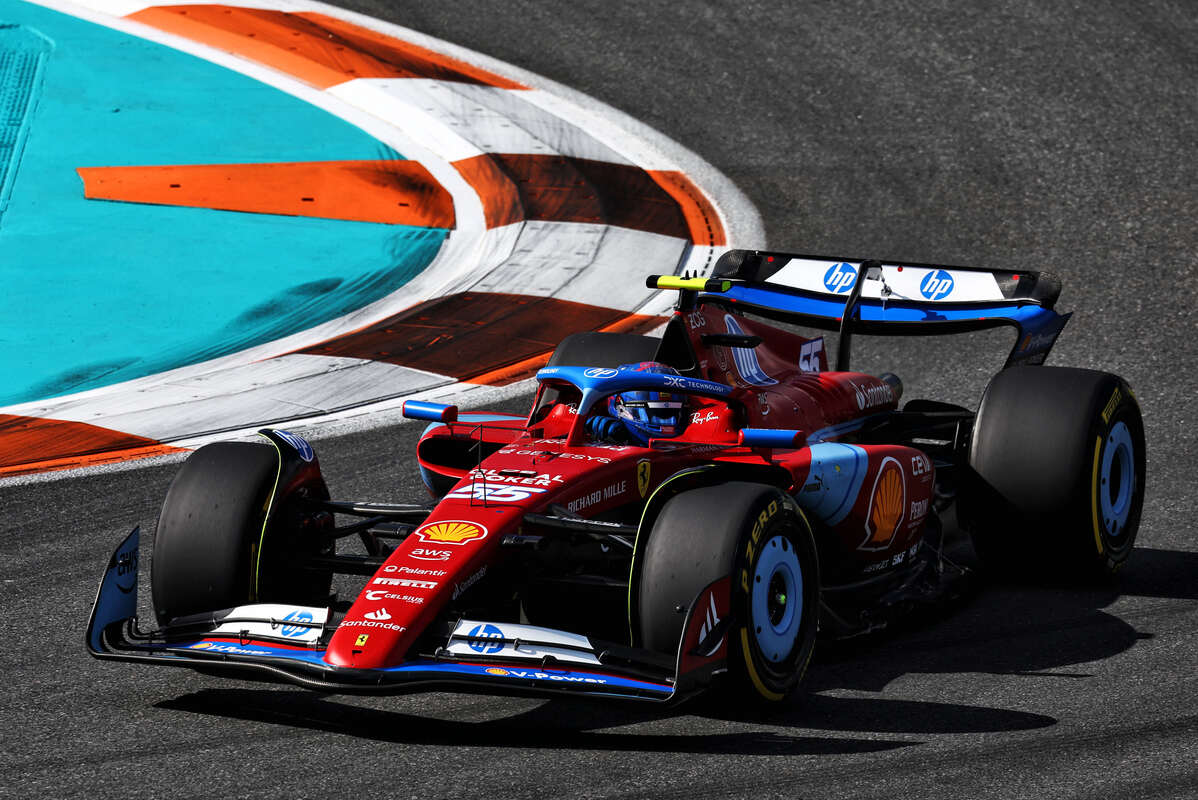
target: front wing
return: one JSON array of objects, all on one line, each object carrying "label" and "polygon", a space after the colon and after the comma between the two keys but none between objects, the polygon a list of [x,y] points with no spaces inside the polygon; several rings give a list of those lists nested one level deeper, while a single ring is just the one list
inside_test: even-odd
[{"label": "front wing", "polygon": [[324,660],[329,609],[260,604],[190,617],[158,631],[142,632],[137,624],[137,603],[139,530],[135,528],[113,552],[100,585],[86,631],[86,648],[97,658],[193,668],[206,673],[272,680],[335,693],[400,693],[441,690],[514,695],[571,695],[663,703],[677,702],[705,688],[725,668],[728,597],[727,579],[703,590],[687,615],[679,651],[673,660],[644,650],[594,642],[577,634],[503,622],[457,620],[434,657],[415,658],[384,669],[361,669],[333,665]]}]

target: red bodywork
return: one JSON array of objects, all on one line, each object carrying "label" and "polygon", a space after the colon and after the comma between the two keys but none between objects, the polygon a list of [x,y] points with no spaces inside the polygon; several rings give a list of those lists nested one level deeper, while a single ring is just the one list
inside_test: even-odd
[{"label": "red bodywork", "polygon": [[[525,513],[546,513],[553,504],[585,519],[623,517],[636,525],[645,502],[658,486],[680,470],[700,464],[723,464],[758,477],[768,474],[795,496],[815,528],[823,573],[834,582],[846,582],[897,567],[918,542],[931,500],[933,481],[932,461],[917,449],[894,445],[840,445],[866,417],[897,408],[897,398],[890,384],[868,374],[828,371],[822,339],[807,339],[707,304],[697,310],[677,313],[670,324],[677,335],[684,331],[697,360],[696,376],[735,387],[730,401],[691,397],[690,422],[680,436],[645,447],[566,442],[568,435],[581,429],[568,402],[537,407],[531,427],[523,419],[487,417],[484,428],[469,413],[453,425],[433,425],[421,440],[421,467],[456,483],[417,532],[403,540],[365,587],[332,637],[326,659],[334,665],[372,669],[397,664],[448,602],[504,557],[503,538],[519,532]],[[741,428],[798,429],[810,445],[793,449],[754,449],[735,445]],[[444,456],[456,441],[488,443],[493,452],[478,465]],[[704,334],[760,336],[762,343],[754,348],[704,344]]]}]

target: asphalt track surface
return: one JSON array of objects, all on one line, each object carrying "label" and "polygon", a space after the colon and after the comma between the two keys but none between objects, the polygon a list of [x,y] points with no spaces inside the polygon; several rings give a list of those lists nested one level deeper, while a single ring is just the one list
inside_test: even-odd
[{"label": "asphalt track surface", "polygon": [[[705,157],[740,186],[762,212],[770,245],[799,251],[1058,271],[1066,283],[1061,308],[1078,310],[1054,352],[1052,363],[1108,369],[1128,377],[1144,408],[1149,438],[1149,486],[1137,552],[1116,583],[1106,588],[1035,588],[990,581],[953,615],[819,654],[801,696],[768,716],[698,705],[660,716],[622,707],[437,694],[385,699],[329,697],[176,671],[97,663],[83,653],[81,630],[110,547],[137,522],[151,529],[175,465],[0,488],[3,611],[0,795],[7,796],[815,797],[1198,797],[1198,549],[1194,529],[1198,175],[1198,10],[1191,1],[1097,2],[658,3],[598,1],[509,3],[353,3],[353,7],[504,59],[592,95],[637,117]],[[408,452],[419,426],[409,425],[318,442],[326,475],[336,495],[400,501],[419,494]],[[894,352],[871,349],[861,367],[896,369],[914,394],[975,402],[999,355],[972,339],[960,347],[906,346]]]}]

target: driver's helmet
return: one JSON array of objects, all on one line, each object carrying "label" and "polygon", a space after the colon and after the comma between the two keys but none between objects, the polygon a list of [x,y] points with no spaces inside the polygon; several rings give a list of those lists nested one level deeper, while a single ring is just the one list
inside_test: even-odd
[{"label": "driver's helmet", "polygon": [[[633,439],[643,445],[647,445],[650,438],[671,438],[681,434],[686,424],[686,407],[685,396],[659,390],[638,390],[625,392],[611,396],[608,400],[608,413],[620,421]],[[677,369],[658,362],[649,361],[619,366],[618,370],[662,374],[679,375]]]}]

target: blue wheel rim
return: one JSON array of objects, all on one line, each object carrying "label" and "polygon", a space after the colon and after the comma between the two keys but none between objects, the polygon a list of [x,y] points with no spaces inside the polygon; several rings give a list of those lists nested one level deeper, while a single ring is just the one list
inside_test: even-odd
[{"label": "blue wheel rim", "polygon": [[1125,423],[1117,422],[1107,435],[1101,455],[1099,496],[1101,514],[1106,532],[1113,537],[1121,536],[1131,513],[1132,501],[1136,487],[1136,478],[1134,466],[1134,444],[1130,431]]},{"label": "blue wheel rim", "polygon": [[750,601],[753,635],[761,653],[768,662],[777,663],[784,661],[793,651],[803,616],[803,586],[802,569],[793,544],[784,536],[778,535],[766,541],[754,568],[754,579]]}]

